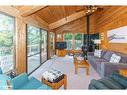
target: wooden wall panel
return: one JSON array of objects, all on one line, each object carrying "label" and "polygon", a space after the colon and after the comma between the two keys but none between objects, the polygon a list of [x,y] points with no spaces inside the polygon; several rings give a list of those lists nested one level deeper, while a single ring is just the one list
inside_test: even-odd
[{"label": "wooden wall panel", "polygon": [[96,23],[95,29],[96,33],[97,31],[101,33],[101,31],[104,35],[104,40],[102,40],[102,42],[101,47],[107,49],[117,51],[124,53],[126,53],[127,55],[127,44],[109,44],[107,38],[107,31],[110,30],[123,26],[126,26],[127,24],[127,19],[126,21],[127,15],[127,6],[111,6],[113,7],[109,7],[105,9],[100,12],[99,12],[95,15]]}]

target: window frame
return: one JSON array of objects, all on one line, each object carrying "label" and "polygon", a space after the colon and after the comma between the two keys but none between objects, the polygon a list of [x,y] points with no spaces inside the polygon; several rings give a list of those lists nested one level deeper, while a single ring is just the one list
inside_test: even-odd
[{"label": "window frame", "polygon": [[[48,31],[44,29],[38,27],[30,24],[26,24],[26,73],[29,75],[39,68],[42,64],[48,60],[48,48],[47,49],[47,57],[46,61],[42,62],[42,58],[41,54],[42,52],[41,48],[42,42],[41,43],[42,36],[42,32],[41,31],[43,30],[47,32],[47,44],[48,42]],[[40,49],[40,53],[39,51],[40,55],[40,62],[39,66],[34,69],[34,70],[29,73],[28,72],[28,68],[27,70],[28,66],[28,55],[27,57],[28,53],[27,46],[28,40],[27,42],[28,34],[28,27],[29,25],[35,27],[39,29],[40,37],[40,45],[39,43]],[[48,47],[48,43],[47,46]]]}]

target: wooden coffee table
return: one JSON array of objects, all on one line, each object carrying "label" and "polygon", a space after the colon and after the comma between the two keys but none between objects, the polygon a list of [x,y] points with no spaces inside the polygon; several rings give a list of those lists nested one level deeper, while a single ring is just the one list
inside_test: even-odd
[{"label": "wooden coffee table", "polygon": [[89,69],[90,67],[87,61],[85,60],[78,60],[76,56],[74,56],[74,62],[75,70],[75,74],[77,74],[78,67],[79,68],[85,68],[86,70],[86,75],[89,75]]},{"label": "wooden coffee table", "polygon": [[42,83],[43,83],[49,86],[53,89],[58,89],[63,85],[64,85],[64,89],[67,89],[67,78],[65,74],[64,73],[64,78],[62,79],[58,82],[52,83],[46,80],[42,77]]}]

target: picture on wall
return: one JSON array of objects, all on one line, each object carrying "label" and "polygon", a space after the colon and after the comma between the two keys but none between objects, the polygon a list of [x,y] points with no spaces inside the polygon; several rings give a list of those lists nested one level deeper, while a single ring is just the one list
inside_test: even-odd
[{"label": "picture on wall", "polygon": [[107,33],[109,43],[127,43],[127,26],[122,27],[111,30],[110,29]]}]

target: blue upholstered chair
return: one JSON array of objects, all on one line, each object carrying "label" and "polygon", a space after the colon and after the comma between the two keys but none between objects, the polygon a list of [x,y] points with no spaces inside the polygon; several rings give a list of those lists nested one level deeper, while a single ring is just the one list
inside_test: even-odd
[{"label": "blue upholstered chair", "polygon": [[47,90],[52,89],[50,87],[42,83],[38,80],[33,77],[29,78],[28,79],[28,75],[25,73],[23,73],[19,75],[11,80],[12,85],[12,89],[38,89]]},{"label": "blue upholstered chair", "polygon": [[32,89],[47,90],[52,89],[50,87],[40,82],[40,81],[33,77],[29,78],[28,79],[28,75],[25,73],[23,73],[19,75],[12,79],[8,76],[5,74],[4,75],[2,71],[0,67],[0,90],[11,89],[15,89],[13,90],[18,89],[25,89],[23,90]]}]

